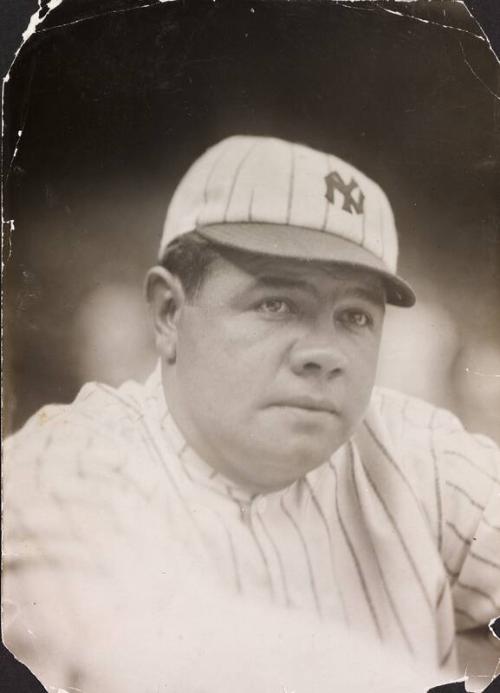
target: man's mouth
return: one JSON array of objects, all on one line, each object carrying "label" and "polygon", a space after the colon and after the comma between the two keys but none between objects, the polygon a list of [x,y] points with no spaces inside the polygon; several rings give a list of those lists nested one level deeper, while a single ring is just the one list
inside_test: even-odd
[{"label": "man's mouth", "polygon": [[287,398],[275,403],[275,406],[292,408],[321,413],[327,413],[333,415],[338,415],[339,413],[338,409],[331,400],[322,397],[306,396],[296,396]]}]

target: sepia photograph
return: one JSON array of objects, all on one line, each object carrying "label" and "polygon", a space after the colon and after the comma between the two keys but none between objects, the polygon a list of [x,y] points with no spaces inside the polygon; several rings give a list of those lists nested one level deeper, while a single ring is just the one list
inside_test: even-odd
[{"label": "sepia photograph", "polygon": [[415,693],[454,691],[485,692],[500,682],[500,59],[471,2],[445,0],[48,0],[27,14],[14,58],[6,66],[2,96],[2,287],[2,638],[10,668],[0,666],[0,691],[62,693]]}]

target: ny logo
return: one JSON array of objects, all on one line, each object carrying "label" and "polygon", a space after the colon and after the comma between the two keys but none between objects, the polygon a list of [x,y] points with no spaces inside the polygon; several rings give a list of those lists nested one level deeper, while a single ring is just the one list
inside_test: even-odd
[{"label": "ny logo", "polygon": [[[352,177],[350,183],[346,184],[338,172],[334,171],[325,176],[325,181],[327,185],[327,190],[325,196],[330,203],[334,204],[334,194],[336,190],[344,197],[343,202],[342,209],[350,213],[362,214],[364,211],[364,201],[365,197],[355,180]],[[354,198],[353,193],[357,188],[359,191],[357,199]]]}]

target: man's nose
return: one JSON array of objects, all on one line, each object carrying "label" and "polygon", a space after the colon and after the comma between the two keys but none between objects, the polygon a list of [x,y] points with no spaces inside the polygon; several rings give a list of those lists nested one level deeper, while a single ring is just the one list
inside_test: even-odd
[{"label": "man's nose", "polygon": [[347,364],[347,355],[341,346],[339,336],[336,332],[334,326],[330,325],[328,329],[314,329],[295,343],[290,355],[291,368],[295,374],[300,375],[315,374],[330,377],[338,376],[345,368]]}]

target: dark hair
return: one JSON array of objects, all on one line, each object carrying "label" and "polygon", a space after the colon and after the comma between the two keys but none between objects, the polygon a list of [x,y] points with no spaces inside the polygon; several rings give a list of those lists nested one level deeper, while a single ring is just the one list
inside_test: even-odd
[{"label": "dark hair", "polygon": [[188,300],[192,300],[202,285],[214,261],[222,256],[217,245],[204,238],[196,231],[191,231],[180,236],[172,241],[167,247],[160,264],[180,280]]}]

